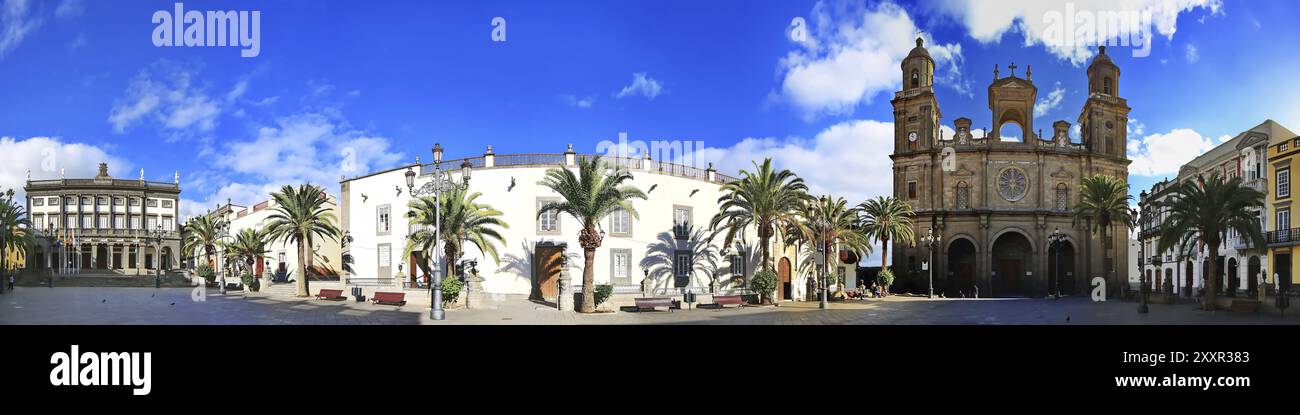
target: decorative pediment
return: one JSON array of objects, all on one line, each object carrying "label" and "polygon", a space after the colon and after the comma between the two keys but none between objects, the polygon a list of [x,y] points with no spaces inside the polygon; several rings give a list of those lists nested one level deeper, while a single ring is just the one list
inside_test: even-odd
[{"label": "decorative pediment", "polygon": [[974,172],[969,169],[963,164],[962,164],[950,175],[955,176],[973,176]]},{"label": "decorative pediment", "polygon": [[1057,171],[1051,173],[1051,177],[1056,178],[1067,179],[1071,179],[1075,176],[1069,172],[1064,166],[1060,166]]},{"label": "decorative pediment", "polygon": [[1246,148],[1252,147],[1256,145],[1262,144],[1267,142],[1268,138],[1262,135],[1258,134],[1251,134],[1247,136],[1236,145],[1236,150],[1242,150]]}]

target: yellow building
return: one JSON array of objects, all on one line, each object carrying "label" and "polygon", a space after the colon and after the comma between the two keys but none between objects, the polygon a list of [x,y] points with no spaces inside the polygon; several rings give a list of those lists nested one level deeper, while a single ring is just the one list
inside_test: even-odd
[{"label": "yellow building", "polygon": [[1293,255],[1293,251],[1300,251],[1296,246],[1300,244],[1300,228],[1291,228],[1290,215],[1296,196],[1292,191],[1289,173],[1300,170],[1300,138],[1293,135],[1275,135],[1270,138],[1267,152],[1269,177],[1273,180],[1268,181],[1269,188],[1266,205],[1273,212],[1272,220],[1268,221],[1266,239],[1269,249],[1270,262],[1274,268],[1270,274],[1269,282],[1278,282],[1283,289],[1289,289],[1293,279],[1293,270],[1300,269],[1300,255]]}]

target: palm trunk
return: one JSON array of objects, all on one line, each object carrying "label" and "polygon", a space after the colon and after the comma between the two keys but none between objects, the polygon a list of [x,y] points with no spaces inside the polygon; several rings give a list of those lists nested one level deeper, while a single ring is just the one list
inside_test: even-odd
[{"label": "palm trunk", "polygon": [[1206,243],[1208,252],[1207,258],[1209,275],[1204,275],[1205,279],[1205,286],[1206,292],[1204,298],[1203,309],[1209,311],[1216,310],[1217,284],[1218,273],[1217,266],[1217,255],[1218,243],[1211,244]]},{"label": "palm trunk", "polygon": [[591,313],[595,311],[594,292],[594,265],[595,249],[584,249],[584,266],[582,295],[583,299],[581,309],[582,313]]},{"label": "palm trunk", "polygon": [[297,266],[299,273],[297,285],[297,296],[301,297],[305,297],[309,296],[309,288],[307,284],[306,271],[306,264],[304,260],[306,250],[305,243],[305,237],[297,242],[297,246],[300,257]]}]

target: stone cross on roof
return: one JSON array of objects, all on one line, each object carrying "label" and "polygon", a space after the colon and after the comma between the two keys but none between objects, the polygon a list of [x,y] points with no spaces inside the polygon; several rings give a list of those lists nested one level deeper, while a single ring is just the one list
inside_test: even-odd
[{"label": "stone cross on roof", "polygon": [[1011,76],[1014,77],[1015,77],[1015,70],[1017,67],[1013,61],[1008,67],[1011,71]]}]

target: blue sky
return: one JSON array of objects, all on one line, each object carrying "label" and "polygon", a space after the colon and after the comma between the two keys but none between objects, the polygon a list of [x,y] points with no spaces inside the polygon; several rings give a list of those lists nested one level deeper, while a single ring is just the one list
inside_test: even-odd
[{"label": "blue sky", "polygon": [[[194,214],[232,197],[237,205],[255,203],[281,184],[309,181],[337,188],[338,176],[363,174],[425,157],[434,142],[442,142],[450,158],[480,154],[489,143],[499,153],[561,152],[569,142],[580,152],[597,152],[597,144],[626,132],[631,140],[703,141],[700,160],[715,161],[729,174],[766,155],[807,178],[816,192],[834,192],[855,201],[889,192],[892,115],[888,101],[901,82],[898,65],[920,31],[939,63],[937,90],[946,125],[965,115],[979,128],[990,125],[986,93],[994,65],[1032,66],[1040,102],[1035,124],[1045,129],[1058,118],[1074,123],[1083,102],[1086,60],[1093,49],[1064,47],[1043,39],[1044,13],[1066,10],[1066,2],[625,1],[611,2],[516,1],[185,1],[185,10],[255,10],[261,12],[260,55],[244,59],[236,47],[156,47],[151,40],[154,11],[173,9],[171,1],[0,0],[0,187],[20,187],[27,169],[34,178],[93,175],[97,162],[110,161],[114,176],[169,181],[180,171],[185,211]],[[1300,87],[1293,83],[1300,32],[1289,19],[1300,5],[1291,1],[1109,0],[1076,3],[1078,9],[1155,11],[1150,56],[1133,58],[1130,47],[1110,49],[1122,71],[1120,91],[1133,108],[1129,143],[1134,194],[1227,137],[1271,118],[1294,130],[1300,128]],[[505,18],[505,42],[493,42],[493,18]],[[791,22],[804,20],[807,36],[796,42]]]}]

